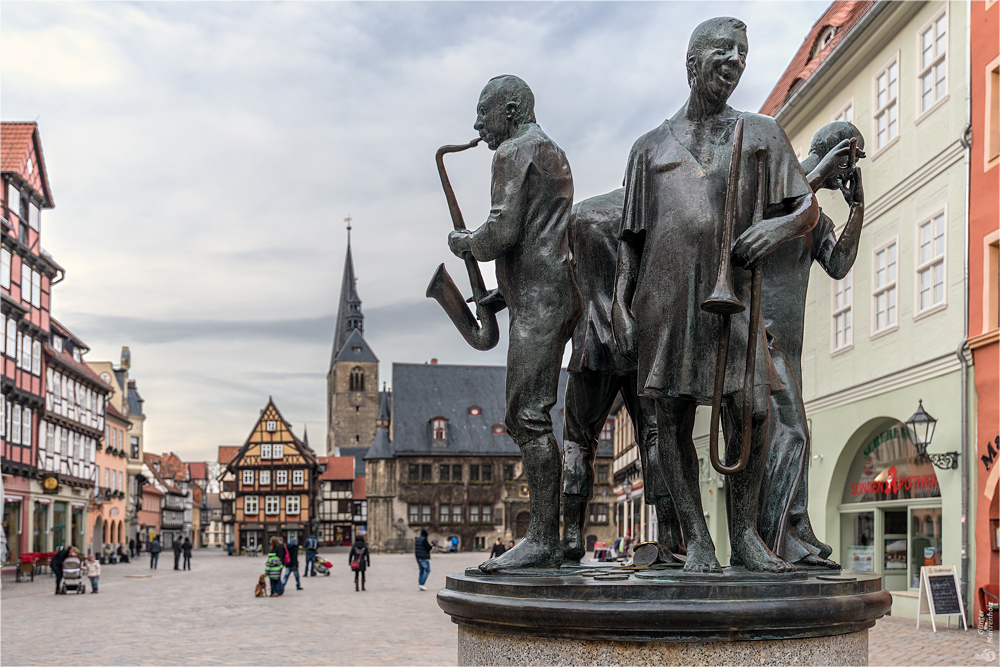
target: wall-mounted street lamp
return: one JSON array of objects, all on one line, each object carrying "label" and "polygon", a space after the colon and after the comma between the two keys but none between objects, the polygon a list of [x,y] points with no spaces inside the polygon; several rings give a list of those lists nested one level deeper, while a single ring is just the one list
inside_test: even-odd
[{"label": "wall-mounted street lamp", "polygon": [[927,449],[933,437],[937,421],[922,408],[922,398],[919,402],[917,411],[906,422],[906,426],[919,458],[931,461],[934,466],[940,469],[958,469],[959,453],[954,451],[941,454],[928,454]]}]

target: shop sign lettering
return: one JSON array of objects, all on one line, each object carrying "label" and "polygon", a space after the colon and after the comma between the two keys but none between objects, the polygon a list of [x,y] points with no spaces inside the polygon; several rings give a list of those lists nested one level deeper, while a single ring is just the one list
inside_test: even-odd
[{"label": "shop sign lettering", "polygon": [[864,450],[863,455],[867,457],[873,453],[881,444],[892,440],[909,439],[909,433],[906,428],[897,426],[886,430],[874,437]]},{"label": "shop sign lettering", "polygon": [[[986,454],[980,457],[983,464],[988,472],[996,459],[998,454],[998,450],[1000,450],[1000,436],[996,436],[993,443],[987,443],[987,447]],[[993,445],[996,444],[996,449]]]},{"label": "shop sign lettering", "polygon": [[902,490],[910,491],[916,489],[938,489],[938,481],[936,475],[932,474],[898,477],[895,465],[888,469],[885,480],[874,480],[851,483],[851,495],[886,494],[895,494]]}]

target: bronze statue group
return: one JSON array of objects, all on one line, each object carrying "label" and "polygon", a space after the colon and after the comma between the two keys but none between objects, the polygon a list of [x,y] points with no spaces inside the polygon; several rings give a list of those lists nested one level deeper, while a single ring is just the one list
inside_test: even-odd
[{"label": "bronze statue group", "polygon": [[[689,99],[674,115],[636,141],[626,164],[624,188],[573,205],[573,179],[567,156],[535,123],[533,94],[523,79],[508,75],[491,79],[480,96],[475,129],[493,151],[491,211],[486,222],[473,231],[458,228],[448,236],[452,252],[465,260],[495,261],[498,292],[476,300],[480,316],[499,301],[509,309],[509,344],[506,386],[506,428],[521,450],[529,486],[530,524],[519,544],[479,566],[484,572],[578,564],[585,554],[584,527],[587,505],[593,494],[594,462],[599,435],[619,392],[633,423],[643,472],[644,502],[655,506],[660,551],[690,572],[721,572],[701,503],[698,458],[692,439],[696,407],[718,401],[725,444],[725,486],[732,566],[755,572],[787,572],[799,568],[839,568],[810,526],[807,508],[809,441],[801,388],[801,355],[806,291],[813,260],[835,279],[844,278],[856,258],[863,217],[863,189],[855,161],[863,156],[863,138],[851,123],[834,122],[815,133],[808,156],[800,164],[779,124],[771,117],[732,109],[727,103],[745,68],[748,47],[745,24],[734,18],[715,18],[696,27],[686,52]],[[564,448],[561,457],[550,423],[564,349],[573,340],[565,402]],[[839,237],[813,194],[820,188],[841,191],[851,213]],[[732,261],[727,279],[736,308],[712,311],[704,306],[713,296],[720,265]]]}]

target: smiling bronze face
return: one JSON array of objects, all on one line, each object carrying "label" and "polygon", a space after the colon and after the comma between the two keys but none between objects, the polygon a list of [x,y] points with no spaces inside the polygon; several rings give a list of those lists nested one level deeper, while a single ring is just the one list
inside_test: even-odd
[{"label": "smiling bronze face", "polygon": [[736,88],[745,69],[748,45],[744,24],[736,19],[726,18],[708,20],[697,27],[692,35],[688,51],[687,67],[689,84],[694,91],[716,104],[724,103]]}]

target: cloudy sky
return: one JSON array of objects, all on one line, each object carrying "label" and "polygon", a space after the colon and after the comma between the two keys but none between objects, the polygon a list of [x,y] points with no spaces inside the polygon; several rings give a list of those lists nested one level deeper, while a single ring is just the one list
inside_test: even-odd
[{"label": "cloudy sky", "polygon": [[[132,373],[146,402],[146,448],[155,452],[174,451],[189,460],[214,458],[217,445],[241,445],[270,394],[300,435],[306,424],[314,447],[325,448],[325,383],[346,245],[343,217],[354,217],[352,242],[367,339],[381,360],[380,377],[391,383],[392,362],[503,364],[506,340],[487,354],[470,349],[424,290],[436,265],[443,260],[466,292],[463,267],[447,250],[448,213],[432,158],[438,145],[470,141],[479,91],[491,76],[509,72],[523,77],[535,91],[537,120],[570,157],[578,200],[619,187],[630,144],[677,109],[688,94],[682,61],[691,29],[709,16],[733,15],[749,23],[748,68],[731,103],[736,108],[757,110],[826,3],[807,2],[361,3],[337,2],[116,3],[4,2],[0,16],[0,112],[3,120],[38,120],[56,208],[43,214],[43,245],[68,272],[55,291],[52,314],[91,345],[90,360],[118,359],[122,344],[132,350]],[[449,172],[469,226],[480,225],[488,213],[490,151],[484,147],[448,158]]]}]

